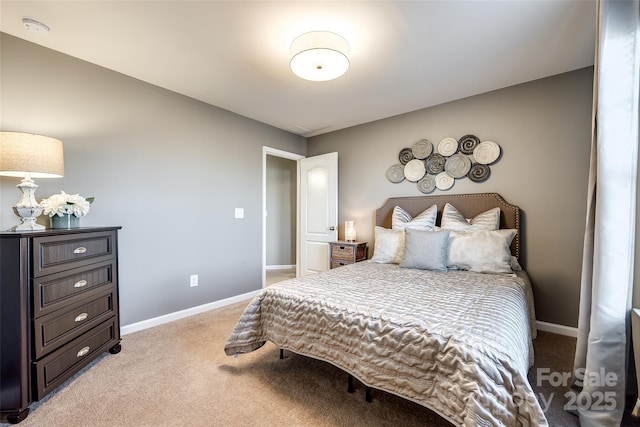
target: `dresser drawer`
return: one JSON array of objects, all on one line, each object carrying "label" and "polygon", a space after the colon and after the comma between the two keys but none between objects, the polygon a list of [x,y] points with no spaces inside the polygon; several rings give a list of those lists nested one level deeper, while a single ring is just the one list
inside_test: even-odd
[{"label": "dresser drawer", "polygon": [[39,400],[104,352],[119,343],[119,335],[117,318],[112,318],[103,323],[42,359],[34,364],[37,385],[36,400]]},{"label": "dresser drawer", "polygon": [[84,299],[96,293],[101,292],[104,288],[114,284],[117,280],[116,261],[111,260],[46,276],[33,279],[33,317],[37,318],[64,307],[80,299]]},{"label": "dresser drawer", "polygon": [[115,288],[112,287],[109,292],[90,299],[83,300],[68,307],[68,309],[57,311],[46,316],[34,320],[34,349],[36,359],[77,337],[88,330],[109,318],[117,315],[116,299],[114,294]]},{"label": "dresser drawer", "polygon": [[57,236],[46,236],[33,239],[33,270],[33,276],[38,277],[108,259],[115,258],[115,232],[94,232]]},{"label": "dresser drawer", "polygon": [[336,261],[332,260],[331,263],[330,269],[331,267],[331,269],[346,265],[351,264],[353,264],[353,262],[345,261]]},{"label": "dresser drawer", "polygon": [[345,265],[365,260],[367,257],[367,242],[358,242],[336,241],[329,243],[330,247],[330,268],[334,268]]},{"label": "dresser drawer", "polygon": [[355,260],[354,255],[355,250],[354,246],[343,246],[335,244],[331,246],[331,260],[342,260],[349,261],[353,262]]}]

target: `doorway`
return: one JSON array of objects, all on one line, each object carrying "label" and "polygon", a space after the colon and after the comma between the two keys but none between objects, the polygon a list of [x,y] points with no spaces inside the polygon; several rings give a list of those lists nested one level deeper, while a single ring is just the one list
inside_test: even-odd
[{"label": "doorway", "polygon": [[298,196],[298,162],[303,156],[263,146],[263,206],[264,210],[263,225],[263,276],[262,287],[291,278],[296,277],[297,258]]}]

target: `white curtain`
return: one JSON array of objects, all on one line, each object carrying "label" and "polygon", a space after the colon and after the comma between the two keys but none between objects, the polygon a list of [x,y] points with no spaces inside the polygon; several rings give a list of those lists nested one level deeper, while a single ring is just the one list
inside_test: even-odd
[{"label": "white curtain", "polygon": [[637,171],[640,68],[639,32],[640,14],[638,0],[602,0],[598,2],[596,51],[594,80],[593,129],[591,151],[591,165],[588,188],[588,205],[584,247],[578,336],[574,367],[574,386],[581,391],[568,401],[568,410],[577,409],[582,427],[620,426],[625,406],[625,389],[632,290],[633,286]]}]

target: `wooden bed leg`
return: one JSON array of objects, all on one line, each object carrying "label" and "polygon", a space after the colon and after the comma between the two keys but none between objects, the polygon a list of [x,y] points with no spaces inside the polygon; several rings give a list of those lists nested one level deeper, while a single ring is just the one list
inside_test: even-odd
[{"label": "wooden bed leg", "polygon": [[279,353],[279,357],[280,359],[284,359],[284,350],[282,349],[280,349]]},{"label": "wooden bed leg", "polygon": [[371,391],[371,387],[367,386],[366,385],[365,396],[365,400],[367,403],[371,403],[372,401]]},{"label": "wooden bed leg", "polygon": [[348,390],[347,388],[348,393],[353,393],[354,391],[354,389],[353,376],[349,374],[348,377]]}]

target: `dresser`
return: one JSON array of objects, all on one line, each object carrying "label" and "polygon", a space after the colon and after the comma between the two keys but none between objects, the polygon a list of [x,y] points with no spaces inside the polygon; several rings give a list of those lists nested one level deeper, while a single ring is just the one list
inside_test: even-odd
[{"label": "dresser", "polygon": [[120,227],[101,227],[97,228],[55,229],[33,232],[0,232],[0,415],[9,422],[16,423],[27,417],[30,404],[41,399],[104,352],[118,353],[120,349],[120,335],[118,301],[118,267],[117,234]]},{"label": "dresser", "polygon": [[334,268],[345,265],[365,260],[367,259],[367,242],[358,242],[336,241],[329,243],[330,247],[330,268]]}]

